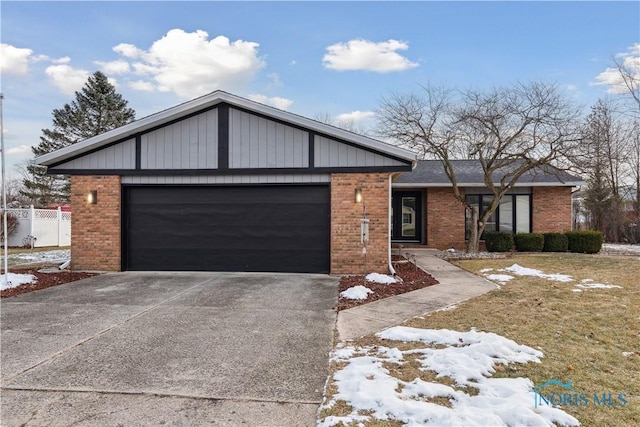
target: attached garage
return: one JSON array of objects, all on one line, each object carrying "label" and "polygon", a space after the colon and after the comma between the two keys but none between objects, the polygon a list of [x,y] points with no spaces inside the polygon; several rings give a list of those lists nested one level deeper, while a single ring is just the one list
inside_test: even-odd
[{"label": "attached garage", "polygon": [[[38,158],[37,163],[47,166],[49,174],[63,174],[71,176],[72,232],[71,268],[82,270],[256,271],[354,274],[369,271],[387,272],[390,259],[390,217],[389,204],[392,175],[412,170],[416,158],[413,153],[372,139],[223,92],[217,91]],[[361,221],[368,218],[369,229],[366,236],[361,236]],[[364,200],[354,198],[356,190]]]},{"label": "attached garage", "polygon": [[322,273],[329,273],[330,198],[328,185],[267,185],[261,186],[132,186],[124,188],[124,270],[212,271],[256,271]]}]

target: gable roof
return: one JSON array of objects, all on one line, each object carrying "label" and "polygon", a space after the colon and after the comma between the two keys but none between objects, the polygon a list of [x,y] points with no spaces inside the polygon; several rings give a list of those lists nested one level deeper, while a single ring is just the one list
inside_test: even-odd
[{"label": "gable roof", "polygon": [[87,139],[53,152],[37,157],[34,162],[41,165],[50,166],[126,139],[136,135],[187,117],[220,104],[227,104],[314,131],[321,134],[338,139],[344,140],[371,150],[411,162],[416,162],[416,155],[410,151],[361,135],[272,107],[222,91],[216,91],[211,93],[140,119],[115,129]]},{"label": "gable roof", "polygon": [[[452,187],[451,182],[445,173],[442,161],[438,160],[419,160],[412,172],[405,172],[394,181],[394,186],[409,187]],[[569,186],[573,187],[583,185],[584,181],[580,178],[569,174],[561,170],[548,166],[534,169],[527,172],[519,179],[515,186]],[[485,187],[483,170],[479,160],[451,160],[456,176],[459,187]],[[494,182],[499,182],[501,175],[497,172],[494,176]]]}]

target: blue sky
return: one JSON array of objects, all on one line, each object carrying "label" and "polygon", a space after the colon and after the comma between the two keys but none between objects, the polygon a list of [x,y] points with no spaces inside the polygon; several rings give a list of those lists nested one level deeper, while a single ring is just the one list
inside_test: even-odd
[{"label": "blue sky", "polygon": [[42,128],[51,127],[51,111],[75,99],[72,91],[80,89],[89,74],[100,70],[109,76],[140,118],[218,88],[312,118],[327,114],[336,120],[350,119],[364,127],[372,125],[380,98],[393,92],[418,91],[421,84],[432,83],[457,88],[484,88],[534,80],[558,83],[578,103],[588,106],[615,88],[615,77],[606,71],[615,57],[637,61],[640,54],[640,2],[55,2],[1,1],[2,82],[6,159],[10,174],[17,176],[13,166],[32,157],[29,147],[38,143]]}]

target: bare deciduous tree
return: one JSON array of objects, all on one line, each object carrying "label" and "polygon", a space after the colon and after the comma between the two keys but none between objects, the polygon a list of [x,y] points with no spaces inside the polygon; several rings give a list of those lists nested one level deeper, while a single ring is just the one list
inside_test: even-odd
[{"label": "bare deciduous tree", "polygon": [[627,166],[630,131],[626,121],[617,108],[614,99],[609,97],[601,99],[591,108],[591,112],[586,119],[582,132],[582,142],[579,146],[573,160],[576,165],[587,178],[588,187],[585,193],[585,205],[590,228],[602,231],[608,241],[620,241],[623,234],[624,218],[622,207],[621,189],[628,172]]},{"label": "bare deciduous tree", "polygon": [[[433,86],[424,86],[422,94],[393,95],[383,100],[377,115],[379,122],[378,133],[399,145],[417,152],[423,158],[435,158],[442,162],[444,170],[452,185],[455,198],[471,213],[471,233],[467,248],[468,252],[478,252],[479,241],[488,220],[498,207],[502,198],[518,181],[524,174],[552,165],[561,160],[579,142],[578,109],[564,97],[556,85],[536,82],[527,84],[516,84],[487,91],[469,90],[460,92]],[[490,204],[482,211],[467,201],[459,185],[452,159],[476,158],[482,167],[484,183],[494,197]]]},{"label": "bare deciduous tree", "polygon": [[365,136],[369,136],[370,130],[357,122],[353,120],[337,120],[332,117],[329,113],[323,113],[321,114],[317,114],[314,116],[314,120],[326,124],[352,132],[358,134]]}]

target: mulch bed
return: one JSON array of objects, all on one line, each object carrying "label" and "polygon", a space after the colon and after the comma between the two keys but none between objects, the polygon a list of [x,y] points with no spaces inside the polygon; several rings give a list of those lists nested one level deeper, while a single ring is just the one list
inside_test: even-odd
[{"label": "mulch bed", "polygon": [[353,300],[340,297],[336,309],[339,311],[408,292],[424,288],[438,283],[438,281],[429,274],[414,265],[402,257],[394,256],[392,259],[397,275],[403,279],[403,283],[387,284],[382,284],[370,282],[365,282],[365,275],[347,276],[343,276],[340,281],[339,292],[344,291],[351,287],[359,285],[365,286],[373,291],[365,300]]},{"label": "mulch bed", "polygon": [[17,296],[26,293],[51,287],[60,285],[66,283],[75,281],[96,275],[96,273],[78,272],[63,271],[52,273],[42,273],[35,269],[10,269],[10,273],[23,274],[31,274],[37,277],[37,282],[28,284],[24,284],[14,288],[7,289],[0,291],[0,297],[1,299]]}]

